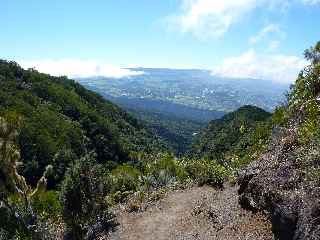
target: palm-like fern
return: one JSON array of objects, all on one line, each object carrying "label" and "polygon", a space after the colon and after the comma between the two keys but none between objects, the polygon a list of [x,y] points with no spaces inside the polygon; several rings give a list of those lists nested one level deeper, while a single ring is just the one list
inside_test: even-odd
[{"label": "palm-like fern", "polygon": [[[31,198],[40,192],[45,190],[47,181],[46,176],[50,169],[51,171],[51,166],[47,167],[43,177],[38,181],[37,188],[32,191],[32,189],[27,183],[24,177],[18,173],[17,168],[19,164],[20,157],[20,153],[16,143],[18,135],[18,130],[20,127],[21,119],[15,115],[11,115],[6,119],[0,117],[0,207],[6,207],[19,222],[29,229],[35,224],[36,217],[31,204]],[[8,200],[10,195],[15,194],[19,197],[23,205],[22,209]]]}]

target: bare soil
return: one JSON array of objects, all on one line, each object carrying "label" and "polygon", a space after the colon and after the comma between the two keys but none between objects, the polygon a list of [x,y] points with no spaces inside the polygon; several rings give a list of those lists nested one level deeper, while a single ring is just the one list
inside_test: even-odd
[{"label": "bare soil", "polygon": [[231,240],[273,240],[271,224],[265,216],[261,214],[254,214],[241,208],[238,202],[237,188],[229,185],[222,190],[217,190],[208,186],[199,187],[195,187],[185,190],[180,190],[169,192],[167,196],[152,205],[142,212],[137,212],[129,213],[125,211],[119,211],[117,218],[119,222],[119,226],[109,235],[108,239],[115,240],[203,240],[211,239]]}]

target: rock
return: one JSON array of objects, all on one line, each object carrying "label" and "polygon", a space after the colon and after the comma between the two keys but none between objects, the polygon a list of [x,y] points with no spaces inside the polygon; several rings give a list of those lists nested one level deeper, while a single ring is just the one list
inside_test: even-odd
[{"label": "rock", "polygon": [[312,173],[318,169],[317,163],[320,158],[320,147],[317,143],[313,143],[299,146],[296,131],[292,129],[285,129],[275,129],[273,133],[272,141],[267,152],[262,155],[257,161],[251,163],[250,165],[238,172],[239,196],[239,201],[242,207],[255,211],[264,211],[268,213],[272,223],[272,229],[276,239],[285,240],[320,239],[320,175],[313,177]]},{"label": "rock", "polygon": [[297,215],[295,211],[291,209],[290,210],[290,205],[278,205],[280,206],[276,206],[273,210],[273,213],[271,218],[272,224],[272,229],[275,235],[278,239],[293,239],[296,230],[297,220]]}]

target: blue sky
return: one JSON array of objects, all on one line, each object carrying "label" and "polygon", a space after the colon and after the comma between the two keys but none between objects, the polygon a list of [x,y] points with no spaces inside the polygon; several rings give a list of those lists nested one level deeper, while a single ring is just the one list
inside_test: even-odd
[{"label": "blue sky", "polygon": [[305,64],[302,55],[304,49],[311,46],[320,39],[320,31],[318,27],[320,20],[320,0],[160,0],[156,1],[144,0],[131,1],[127,0],[56,0],[52,1],[34,0],[0,0],[0,27],[1,31],[0,44],[1,58],[18,61],[25,67],[35,67],[42,71],[57,75],[81,76],[102,75],[119,77],[137,73],[122,68],[133,66],[182,68],[203,68],[212,70],[214,74],[225,76],[263,78],[281,82],[291,82],[298,71]]}]

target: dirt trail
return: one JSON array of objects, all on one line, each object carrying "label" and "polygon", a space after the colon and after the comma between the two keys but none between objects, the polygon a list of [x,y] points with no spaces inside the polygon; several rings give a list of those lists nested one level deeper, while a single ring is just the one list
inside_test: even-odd
[{"label": "dirt trail", "polygon": [[238,201],[237,189],[227,185],[223,191],[219,191],[207,186],[203,187],[194,187],[190,189],[170,192],[167,196],[143,212],[133,213],[122,212],[118,214],[118,220],[120,224],[117,228],[115,232],[111,233],[110,239],[115,240],[191,240],[195,239],[200,240],[214,239],[229,240],[243,240],[247,239],[258,240],[272,240],[271,224],[263,215],[255,215],[250,212],[244,210],[239,206]]}]

